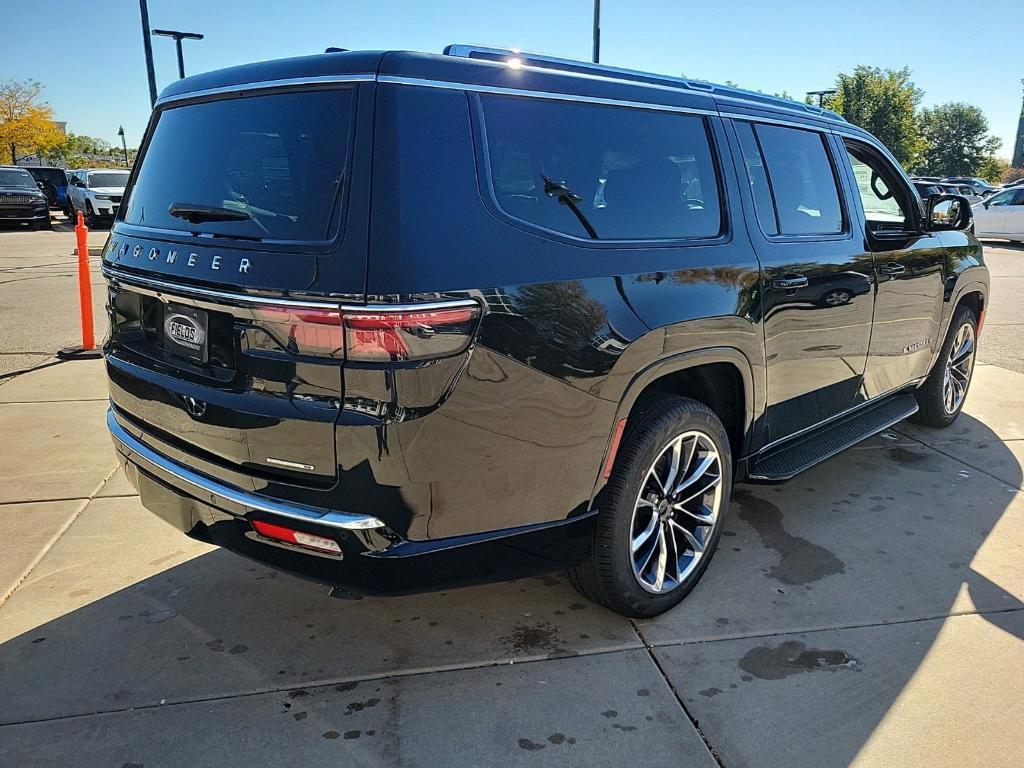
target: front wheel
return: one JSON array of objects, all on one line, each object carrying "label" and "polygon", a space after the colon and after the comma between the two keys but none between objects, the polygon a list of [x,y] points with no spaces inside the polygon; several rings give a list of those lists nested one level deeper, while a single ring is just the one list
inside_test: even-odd
[{"label": "front wheel", "polygon": [[718,417],[706,405],[686,398],[664,395],[646,405],[634,415],[603,496],[590,554],[569,573],[573,584],[584,596],[628,617],[653,617],[675,606],[691,591],[706,570],[719,539],[729,503],[732,481],[732,462],[729,438]]},{"label": "front wheel", "polygon": [[955,312],[938,358],[926,381],[915,393],[919,408],[918,412],[911,417],[911,421],[933,427],[941,428],[948,426],[955,420],[962,410],[972,377],[977,347],[976,331],[977,319],[972,309],[962,305]]}]

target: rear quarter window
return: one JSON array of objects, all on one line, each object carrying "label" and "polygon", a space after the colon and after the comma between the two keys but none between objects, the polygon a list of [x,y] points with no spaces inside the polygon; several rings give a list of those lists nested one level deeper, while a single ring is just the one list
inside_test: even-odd
[{"label": "rear quarter window", "polygon": [[[159,114],[127,206],[124,221],[134,225],[266,240],[319,241],[330,239],[339,222],[349,150],[353,108],[352,88],[287,92],[166,107]],[[204,206],[246,213],[245,220],[189,222],[169,214],[169,207],[176,205]]]},{"label": "rear quarter window", "polygon": [[722,214],[718,182],[705,120],[701,116],[529,98],[483,95],[480,100],[486,144],[487,180],[494,203],[503,215],[546,230],[577,238],[620,241],[702,239],[717,237],[722,231]]}]

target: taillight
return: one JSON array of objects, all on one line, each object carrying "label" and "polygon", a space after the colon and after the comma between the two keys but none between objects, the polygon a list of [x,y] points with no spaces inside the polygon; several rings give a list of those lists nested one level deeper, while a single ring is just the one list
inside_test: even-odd
[{"label": "taillight", "polygon": [[364,309],[348,308],[336,310],[281,307],[263,307],[253,311],[254,319],[280,342],[297,354],[338,357],[364,362],[385,362],[427,359],[452,355],[464,350],[471,340],[474,326],[481,309],[475,302],[449,306],[433,306],[423,309],[404,308],[394,311],[382,306]]}]

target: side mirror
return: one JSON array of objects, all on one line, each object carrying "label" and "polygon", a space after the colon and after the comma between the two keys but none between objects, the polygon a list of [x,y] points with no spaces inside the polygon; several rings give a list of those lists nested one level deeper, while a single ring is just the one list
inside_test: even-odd
[{"label": "side mirror", "polygon": [[964,230],[968,228],[972,221],[972,216],[969,201],[961,195],[945,194],[934,194],[929,197],[927,203],[926,231],[941,231]]}]

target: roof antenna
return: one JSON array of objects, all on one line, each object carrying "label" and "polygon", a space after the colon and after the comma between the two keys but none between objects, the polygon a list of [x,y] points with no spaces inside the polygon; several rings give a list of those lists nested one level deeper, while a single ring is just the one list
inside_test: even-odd
[{"label": "roof antenna", "polygon": [[351,49],[347,49],[336,47],[328,47],[323,53],[336,53],[347,52]]}]

